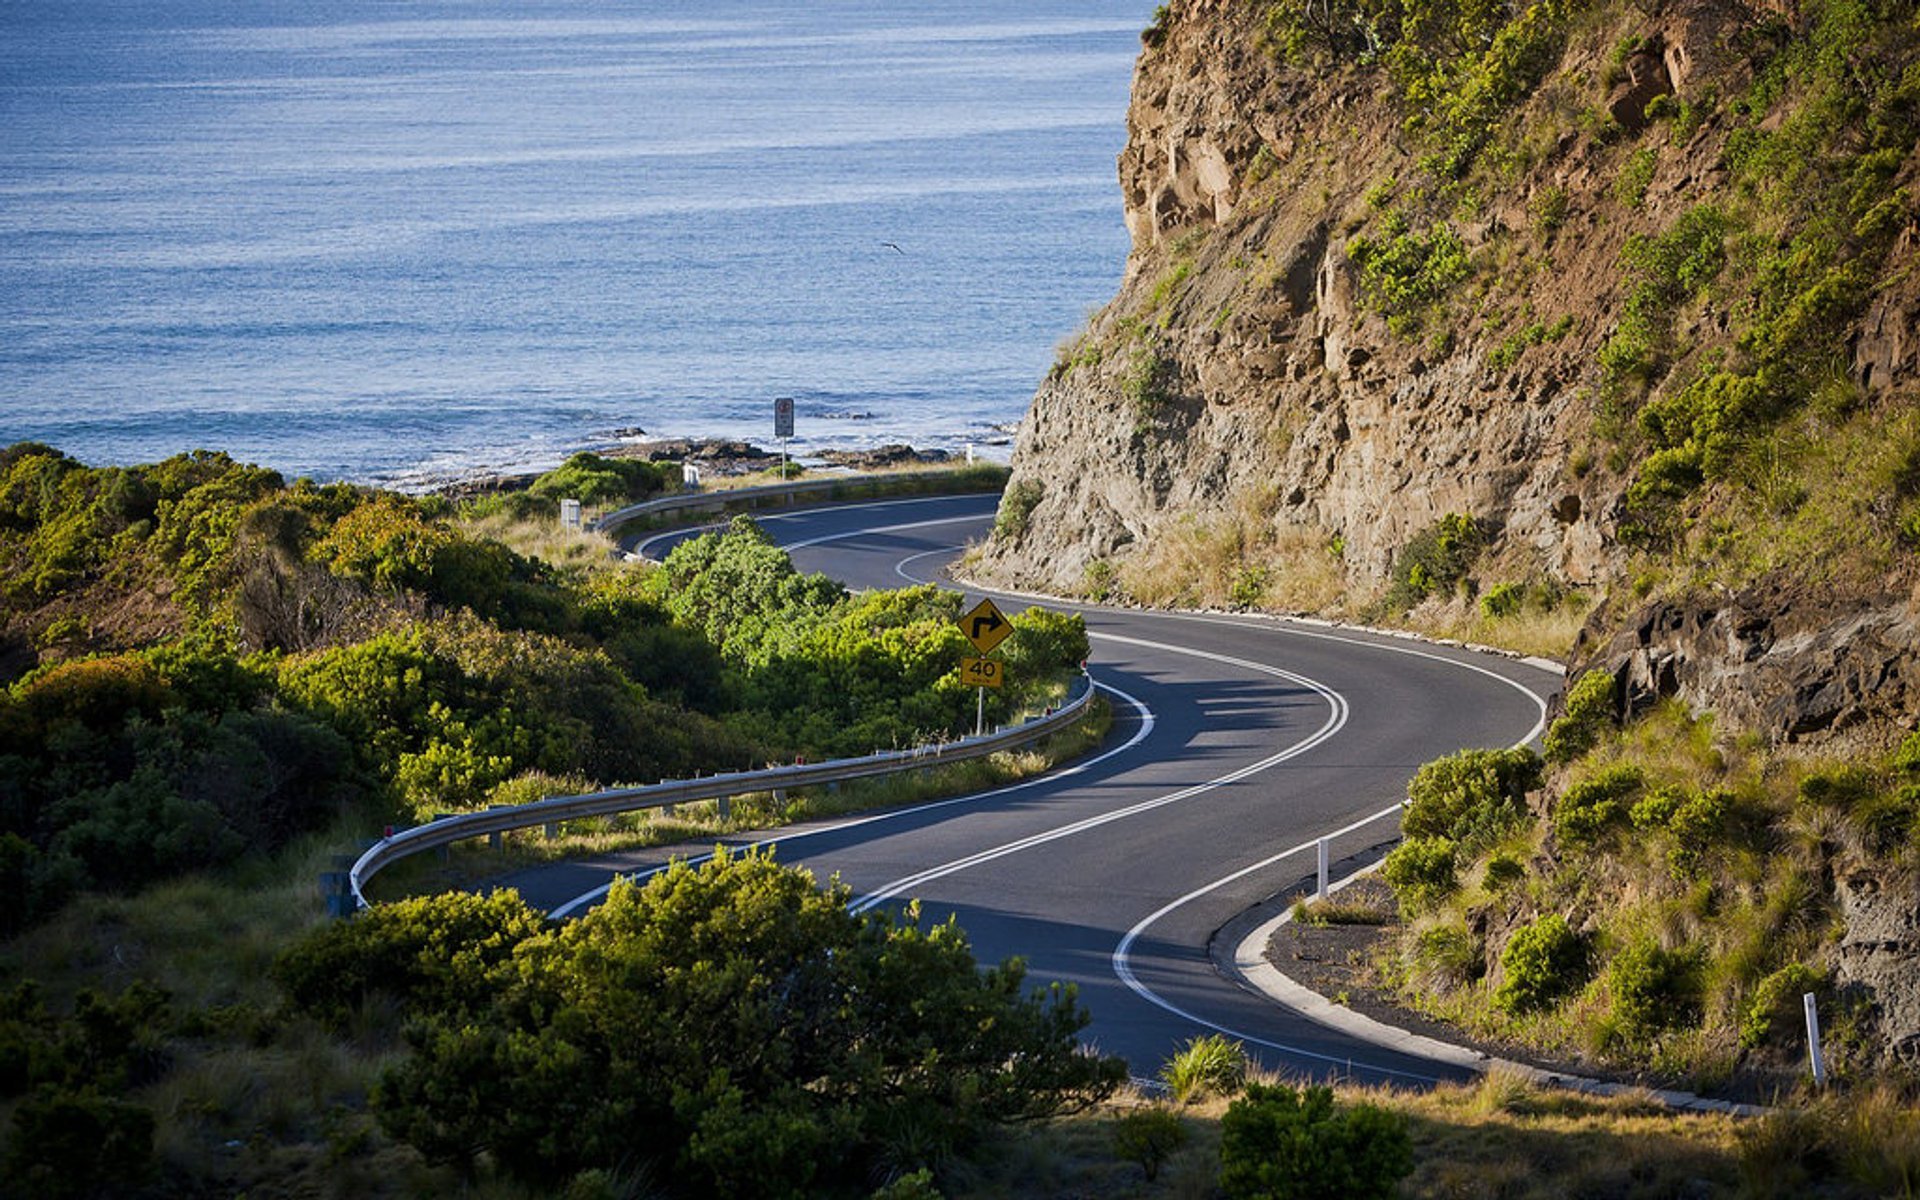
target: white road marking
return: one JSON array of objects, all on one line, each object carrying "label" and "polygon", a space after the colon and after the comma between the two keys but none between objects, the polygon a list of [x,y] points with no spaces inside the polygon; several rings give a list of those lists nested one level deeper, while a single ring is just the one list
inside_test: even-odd
[{"label": "white road marking", "polygon": [[1279,678],[1313,690],[1329,703],[1329,719],[1318,729],[1292,745],[1268,757],[1202,783],[971,854],[892,881],[855,901],[854,910],[862,912],[914,888],[998,859],[1210,792],[1285,762],[1325,742],[1344,726],[1348,718],[1348,704],[1342,695],[1310,678],[1249,660],[1189,648],[1108,634],[1089,634],[1092,639],[1142,647],[1211,660]]},{"label": "white road marking", "polygon": [[[1154,730],[1157,720],[1151,709],[1132,695],[1105,683],[1095,683],[1097,687],[1130,705],[1139,717],[1139,727],[1125,743],[1084,761],[1058,771],[993,790],[865,815],[829,825],[801,831],[776,832],[746,844],[746,848],[760,848],[934,811],[962,804],[974,803],[1080,774],[1101,763],[1126,752],[1143,742]],[[563,920],[605,896],[612,886],[610,881],[551,910],[549,916]],[[666,868],[662,865],[629,875],[617,875],[613,878],[646,879]],[[681,860],[694,866],[712,859],[711,853]]]},{"label": "white road marking", "polygon": [[[692,533],[704,533],[726,528],[730,520],[660,532],[635,544],[630,553],[649,558],[647,551],[656,543]],[[831,506],[834,512],[862,511],[877,508],[953,501],[952,495]],[[910,524],[877,529],[863,529],[816,539],[788,544],[785,548],[790,549],[873,533],[920,527]],[[765,524],[805,519],[820,510],[811,509],[806,511],[762,514],[751,514],[758,523]],[[919,524],[925,525],[943,524],[983,519],[981,514]]]},{"label": "white road marking", "polygon": [[[1138,996],[1164,1011],[1225,1036],[1297,1057],[1425,1083],[1439,1083],[1439,1077],[1371,1064],[1348,1056],[1333,1056],[1274,1041],[1211,1021],[1161,997],[1138,978],[1132,967],[1130,950],[1147,929],[1170,913],[1218,889],[1267,868],[1287,858],[1314,849],[1318,838],[1298,844],[1179,897],[1142,919],[1119,942],[1110,959],[1115,975]],[[1398,804],[1323,836],[1331,838],[1347,834],[1400,810]]]}]

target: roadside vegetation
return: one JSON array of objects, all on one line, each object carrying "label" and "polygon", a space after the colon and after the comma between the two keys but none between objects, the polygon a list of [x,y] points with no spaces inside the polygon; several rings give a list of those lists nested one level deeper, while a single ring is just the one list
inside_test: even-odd
[{"label": "roadside vegetation", "polygon": [[[436,1156],[375,1128],[367,1104],[383,1071],[412,1058],[401,1030],[422,1013],[388,993],[338,1027],[295,1011],[271,967],[320,918],[319,877],[372,832],[450,811],[808,757],[815,761],[971,732],[975,693],[958,685],[960,598],[930,587],[853,596],[820,576],[802,576],[747,518],[683,546],[658,569],[618,563],[566,534],[552,559],[521,552],[484,532],[493,527],[528,538],[534,521],[493,497],[466,506],[296,480],[204,452],[139,467],[92,469],[42,445],[0,450],[0,606],[0,884],[0,1158],[36,1195],[177,1195],[309,1188],[440,1193],[449,1185]],[[1035,609],[1015,616],[1007,689],[988,699],[987,719],[1001,722],[1058,701],[1087,650],[1080,623]],[[731,822],[788,820],[1027,775],[1098,736],[1097,721],[1055,746],[935,778],[742,805]],[[658,472],[583,455],[528,491],[583,494],[604,480],[609,501],[655,488]],[[571,831],[589,838],[655,841],[720,832],[691,812],[658,825]]]},{"label": "roadside vegetation", "polygon": [[1744,1079],[1748,1091],[1791,1090],[1806,1070],[1801,996],[1813,992],[1821,1008],[1826,1057],[1839,1079],[1871,1080],[1883,1070],[1885,1047],[1865,992],[1836,979],[1833,965],[1845,927],[1841,891],[1852,880],[1897,888],[1920,864],[1920,734],[1879,760],[1824,761],[1772,751],[1756,739],[1721,736],[1712,721],[1668,704],[1619,729],[1611,676],[1595,672],[1577,680],[1546,741],[1547,762],[1528,750],[1465,752],[1424,766],[1411,787],[1402,843],[1383,865],[1407,919],[1381,964],[1408,1004],[1482,1034],[1706,1089]]}]

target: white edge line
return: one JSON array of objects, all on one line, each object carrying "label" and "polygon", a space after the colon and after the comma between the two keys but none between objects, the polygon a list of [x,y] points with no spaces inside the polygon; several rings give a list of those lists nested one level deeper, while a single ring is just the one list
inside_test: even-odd
[{"label": "white edge line", "polygon": [[1144,647],[1216,661],[1282,679],[1313,690],[1329,703],[1329,719],[1311,734],[1275,754],[1212,779],[1176,791],[992,847],[896,879],[859,898],[853,907],[862,912],[923,884],[1014,854],[1194,797],[1249,777],[1310,750],[1334,736],[1347,722],[1349,708],[1343,696],[1315,680],[1265,664],[1204,651],[1109,634],[1089,634],[1094,639]]},{"label": "white edge line", "polygon": [[[797,831],[774,831],[769,835],[742,845],[741,849],[760,848],[915,815],[996,797],[1076,775],[1132,749],[1146,739],[1156,727],[1157,719],[1151,709],[1135,697],[1110,685],[1096,682],[1096,687],[1117,697],[1133,707],[1140,719],[1140,726],[1125,743],[1063,769],[993,790],[864,815],[840,822]],[[551,910],[548,915],[556,919],[567,919],[577,910],[602,899],[612,887],[610,881]],[[616,873],[614,879],[646,879],[677,860],[697,865],[711,859],[711,853],[683,859],[670,859],[668,863],[628,875]]]},{"label": "white edge line", "polygon": [[[853,512],[883,507],[944,502],[967,498],[976,494],[968,493],[961,496],[938,496],[888,501],[872,501],[855,504],[810,506],[806,511],[760,514],[749,514],[760,524],[802,519],[829,509],[834,512]],[[871,533],[888,532],[939,524],[957,523],[983,519],[983,513],[932,521],[858,530],[782,545],[788,550]],[[723,521],[702,523],[661,531],[634,544],[630,554],[647,558],[647,550],[655,544],[672,538],[724,529],[732,522],[730,517]]]}]

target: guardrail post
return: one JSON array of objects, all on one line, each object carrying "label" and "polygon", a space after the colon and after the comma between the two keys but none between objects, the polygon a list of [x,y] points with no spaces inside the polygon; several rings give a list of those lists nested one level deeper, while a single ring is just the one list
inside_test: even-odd
[{"label": "guardrail post", "polygon": [[1317,840],[1317,899],[1323,902],[1327,901],[1330,895],[1329,884],[1329,838],[1323,837]]},{"label": "guardrail post", "polygon": [[561,831],[561,826],[559,822],[547,822],[544,827],[544,835],[549,840],[556,840],[560,837]]},{"label": "guardrail post", "polygon": [[319,880],[329,917],[339,919],[353,915],[357,906],[351,891],[351,877],[349,872],[335,870],[320,873]]},{"label": "guardrail post", "polygon": [[722,796],[717,799],[717,814],[719,820],[726,821],[730,819],[731,813],[731,796]]}]

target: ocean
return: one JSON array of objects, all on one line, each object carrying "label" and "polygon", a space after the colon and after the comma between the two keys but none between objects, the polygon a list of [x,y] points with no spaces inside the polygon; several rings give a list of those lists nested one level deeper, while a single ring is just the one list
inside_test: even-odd
[{"label": "ocean", "polygon": [[1059,344],[1116,288],[1127,247],[1113,160],[1124,144],[1127,87],[1151,0],[1038,0],[635,3],[471,0],[14,0],[0,7],[0,442],[43,440],[94,464],[142,462],[201,446],[299,475],[418,489],[478,475],[549,467],[574,450],[656,437],[730,437],[773,446],[773,398],[796,400],[795,453],[896,442],[1004,455],[1009,435]]}]

